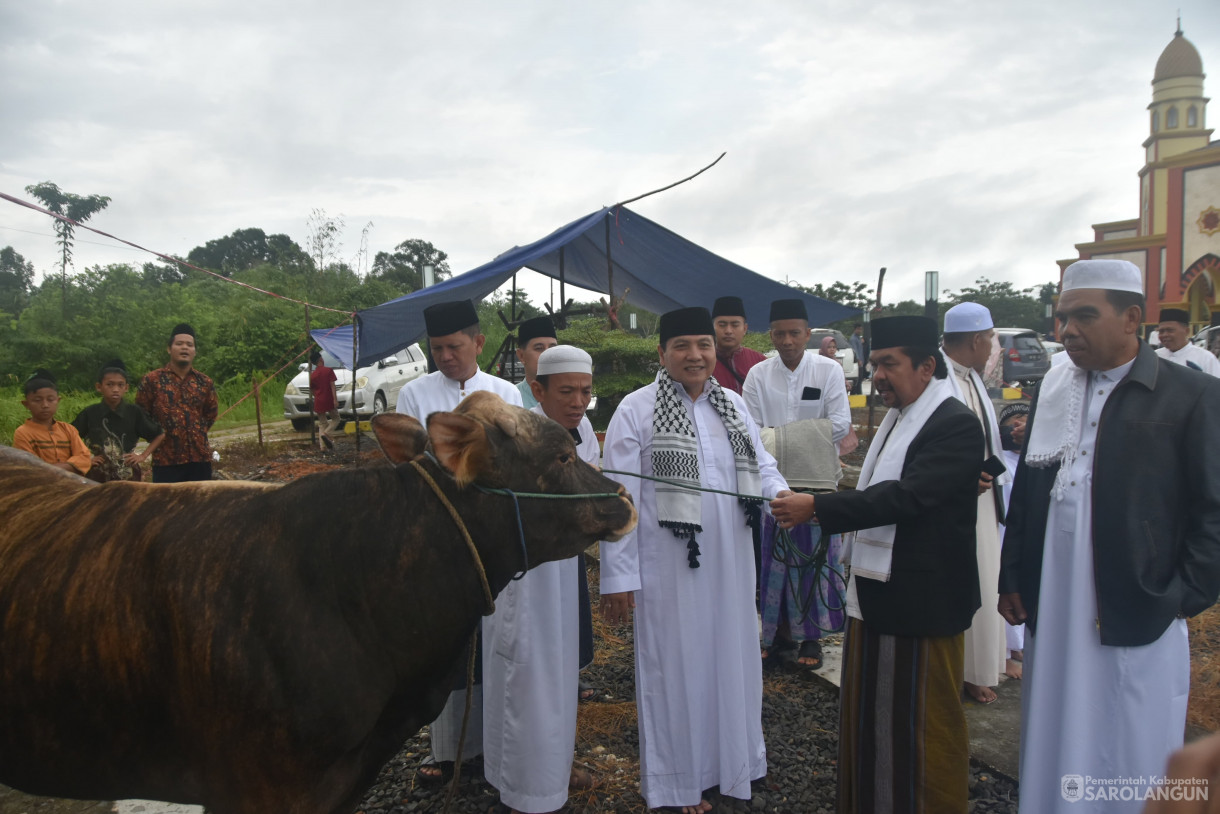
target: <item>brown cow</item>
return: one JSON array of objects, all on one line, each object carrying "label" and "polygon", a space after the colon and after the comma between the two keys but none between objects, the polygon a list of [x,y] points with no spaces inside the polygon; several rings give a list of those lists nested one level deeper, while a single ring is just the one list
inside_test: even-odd
[{"label": "brown cow", "polygon": [[428,441],[444,469],[426,457],[419,460],[459,511],[479,550],[493,592],[498,593],[523,563],[511,498],[480,492],[468,484],[561,494],[618,493],[618,497],[520,501],[530,565],[572,556],[597,540],[615,540],[635,526],[636,512],[623,488],[578,459],[570,435],[557,424],[485,393],[474,393],[453,413],[433,414],[426,433],[414,419],[396,415],[378,416],[373,428],[394,467],[337,471],[310,476],[284,486],[232,483],[158,485],[123,482],[95,485],[9,449],[0,454],[0,781],[30,793],[88,799],[146,798],[204,805],[213,812],[338,812],[352,809],[402,743],[440,711],[485,603],[474,561],[447,512],[410,463]]}]

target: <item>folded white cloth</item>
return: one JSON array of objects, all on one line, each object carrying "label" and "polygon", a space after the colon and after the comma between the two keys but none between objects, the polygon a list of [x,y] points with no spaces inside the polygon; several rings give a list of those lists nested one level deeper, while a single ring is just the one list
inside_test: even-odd
[{"label": "folded white cloth", "polygon": [[831,419],[820,418],[799,420],[774,428],[764,428],[760,431],[764,447],[776,458],[777,467],[791,489],[835,490],[842,475],[841,463],[832,438],[833,429]]},{"label": "folded white cloth", "polygon": [[1027,465],[1037,468],[1047,468],[1056,464],[1060,466],[1051,494],[1060,501],[1065,495],[1068,473],[1074,461],[1081,428],[1080,423],[1089,373],[1078,367],[1069,358],[1064,362],[1052,366],[1045,376],[1040,386],[1037,405],[1037,415],[1026,443],[1025,461]]}]

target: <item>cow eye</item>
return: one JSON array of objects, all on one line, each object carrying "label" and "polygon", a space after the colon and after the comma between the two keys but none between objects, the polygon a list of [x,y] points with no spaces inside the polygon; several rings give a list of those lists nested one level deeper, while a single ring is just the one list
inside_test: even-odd
[{"label": "cow eye", "polygon": [[559,455],[559,459],[560,463],[564,464],[568,464],[572,459],[572,455],[569,453],[563,453]]}]

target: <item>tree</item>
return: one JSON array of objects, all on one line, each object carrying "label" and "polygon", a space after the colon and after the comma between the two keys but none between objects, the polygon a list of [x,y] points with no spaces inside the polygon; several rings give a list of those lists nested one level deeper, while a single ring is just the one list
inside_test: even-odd
[{"label": "tree", "polygon": [[308,238],[307,243],[310,255],[314,260],[319,271],[325,271],[327,267],[327,257],[336,257],[341,247],[341,234],[345,224],[342,215],[330,218],[323,209],[315,207],[307,221]]},{"label": "tree", "polygon": [[392,253],[379,252],[375,255],[371,275],[376,278],[389,282],[404,293],[409,293],[423,288],[423,269],[425,265],[433,265],[436,282],[450,278],[452,274],[447,258],[447,253],[436,248],[430,242],[420,239],[407,239],[396,246]]},{"label": "tree", "polygon": [[214,271],[228,277],[236,273],[264,264],[271,264],[287,270],[308,270],[313,262],[302,248],[285,234],[266,235],[262,229],[255,228],[238,229],[228,236],[208,241],[204,246],[193,248],[186,258],[191,264]]},{"label": "tree", "polygon": [[10,246],[0,249],[0,310],[12,317],[18,316],[27,304],[32,287],[34,272],[34,266]]},{"label": "tree", "polygon": [[[48,210],[82,224],[94,214],[106,208],[111,199],[107,196],[94,195],[80,196],[60,190],[56,184],[48,181],[26,187],[26,192],[41,201]],[[61,304],[66,314],[67,281],[66,268],[71,261],[74,224],[55,218],[54,227],[61,249]]]},{"label": "tree", "polygon": [[[1052,295],[1058,288],[1052,283],[1016,290],[1010,282],[994,282],[984,278],[978,278],[973,286],[964,287],[960,292],[948,295],[946,305],[951,306],[963,302],[973,302],[986,306],[991,312],[994,323],[997,327],[1017,327],[1041,331],[1046,322],[1045,311],[1048,291]],[[1034,296],[1035,291],[1039,292],[1038,296]]]},{"label": "tree", "polygon": [[827,287],[818,282],[811,287],[795,284],[790,286],[812,295],[834,302],[863,310],[873,307],[875,299],[873,289],[863,282],[858,281],[849,284],[842,281],[836,281]]}]

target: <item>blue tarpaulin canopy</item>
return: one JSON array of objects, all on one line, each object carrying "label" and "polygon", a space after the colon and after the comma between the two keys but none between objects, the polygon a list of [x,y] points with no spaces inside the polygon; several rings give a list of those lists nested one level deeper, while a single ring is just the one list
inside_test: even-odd
[{"label": "blue tarpaulin canopy", "polygon": [[[621,297],[626,289],[628,303],[657,314],[688,306],[711,307],[718,296],[739,296],[746,305],[747,320],[756,330],[768,326],[770,301],[782,298],[805,299],[811,326],[821,326],[859,314],[859,310],[807,294],[742,267],[711,252],[623,206],[613,206],[577,219],[532,244],[511,249],[488,263],[450,279],[357,313],[357,367],[365,367],[410,345],[425,335],[424,308],[436,303],[467,298],[478,303],[523,267],[560,280],[562,250],[564,283],[604,294],[608,294],[608,259],[612,262],[614,297]],[[349,366],[352,355],[352,326],[314,330],[311,335],[322,347]]]}]

